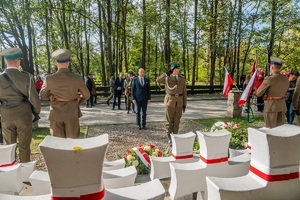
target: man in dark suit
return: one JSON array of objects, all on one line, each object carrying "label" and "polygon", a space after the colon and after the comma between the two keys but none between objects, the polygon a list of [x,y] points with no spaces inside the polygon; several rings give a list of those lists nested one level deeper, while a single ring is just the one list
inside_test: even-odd
[{"label": "man in dark suit", "polygon": [[[136,110],[136,120],[137,126],[139,130],[144,129],[146,129],[146,118],[147,104],[149,104],[151,100],[150,88],[150,84],[149,79],[145,78],[144,75],[144,69],[140,68],[138,72],[139,76],[133,79],[131,90],[133,103],[136,107],[135,112]],[[140,118],[140,114],[142,108],[142,126],[141,128]]]},{"label": "man in dark suit", "polygon": [[113,108],[112,108],[114,111],[116,103],[116,98],[118,98],[118,110],[121,110],[120,106],[121,102],[121,97],[122,93],[124,90],[124,81],[123,77],[124,73],[122,71],[119,76],[119,77],[116,78],[114,84],[114,91]]}]

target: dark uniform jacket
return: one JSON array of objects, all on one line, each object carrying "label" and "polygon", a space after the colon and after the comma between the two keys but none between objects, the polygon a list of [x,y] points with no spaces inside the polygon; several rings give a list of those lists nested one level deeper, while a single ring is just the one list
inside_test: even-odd
[{"label": "dark uniform jacket", "polygon": [[144,84],[143,86],[141,85],[139,76],[137,77],[135,77],[132,82],[131,89],[132,99],[140,102],[142,101],[146,101],[151,100],[150,85],[149,79],[148,79],[144,77]]},{"label": "dark uniform jacket", "polygon": [[299,113],[300,111],[300,100],[299,102],[300,94],[300,78],[298,77],[295,88],[294,93],[292,98],[292,102],[293,110],[298,110]]},{"label": "dark uniform jacket", "polygon": [[[35,85],[29,74],[26,72],[21,72],[17,69],[11,68],[5,70],[5,72],[9,77],[15,85],[24,95],[28,97],[29,101],[31,102],[36,113],[40,113],[41,107],[40,98],[39,100],[38,94],[35,88]],[[12,121],[18,119],[25,119],[32,120],[32,113],[31,108],[29,102],[25,102],[17,105],[0,105],[1,117],[1,121]],[[0,77],[0,100],[18,100],[22,101],[23,97],[17,93],[3,75],[1,72]]]},{"label": "dark uniform jacket", "polygon": [[273,75],[265,77],[265,78],[262,84],[258,89],[256,93],[258,97],[262,96],[267,93],[268,97],[270,97],[283,98],[279,100],[265,100],[265,103],[264,112],[285,112],[286,108],[285,97],[289,87],[289,82],[287,77],[279,73],[274,73]]},{"label": "dark uniform jacket", "polygon": [[165,88],[166,94],[164,101],[165,105],[172,107],[179,107],[186,106],[187,104],[187,96],[186,81],[184,77],[180,75],[178,75],[178,81],[175,76],[172,75],[168,76],[165,74],[161,75],[163,76],[158,77],[156,81],[161,84],[165,84]]},{"label": "dark uniform jacket", "polygon": [[[76,99],[78,96],[78,91],[82,96],[81,103],[90,98],[90,93],[83,80],[82,77],[71,72],[67,69],[61,68],[56,73],[47,76],[45,80],[42,88],[40,92],[40,96],[42,100],[49,100],[51,94],[54,98],[69,99]],[[79,106],[79,104],[76,100],[71,102],[51,102],[50,107],[50,112],[49,119],[55,121],[66,121],[73,120],[77,119],[82,116]]]}]

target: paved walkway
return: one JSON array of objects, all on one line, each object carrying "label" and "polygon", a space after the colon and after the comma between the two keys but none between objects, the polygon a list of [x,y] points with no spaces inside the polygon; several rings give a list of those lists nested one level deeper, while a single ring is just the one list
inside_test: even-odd
[{"label": "paved walkway", "polygon": [[[108,124],[131,123],[135,123],[135,114],[127,114],[127,111],[125,109],[125,105],[124,101],[121,105],[122,110],[112,110],[112,105],[108,106],[105,102],[105,99],[99,99],[95,107],[91,108],[87,108],[83,105],[80,106],[83,115],[80,119],[80,125],[95,125]],[[211,118],[222,117],[226,116],[227,104],[227,99],[221,96],[206,96],[202,97],[196,96],[188,97],[188,103],[186,111],[183,115],[181,119],[196,119],[200,118],[204,119]],[[153,97],[152,102],[148,105],[147,114],[147,122],[165,121],[165,114],[163,101],[163,97]],[[49,127],[49,122],[48,118],[49,112],[49,102],[43,102],[42,110],[40,115],[41,119],[39,122],[39,127]]]}]

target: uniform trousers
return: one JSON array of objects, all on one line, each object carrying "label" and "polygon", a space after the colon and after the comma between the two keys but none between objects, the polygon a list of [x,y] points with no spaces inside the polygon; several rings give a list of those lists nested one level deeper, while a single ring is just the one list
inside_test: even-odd
[{"label": "uniform trousers", "polygon": [[281,111],[282,112],[265,112],[264,115],[264,119],[266,127],[271,128],[273,128],[284,124],[285,122],[285,112]]},{"label": "uniform trousers", "polygon": [[56,121],[50,120],[50,133],[52,136],[64,138],[79,138],[80,134],[79,118],[78,118],[74,120],[62,121]]},{"label": "uniform trousers", "polygon": [[30,162],[30,145],[32,138],[32,120],[30,119],[25,120],[21,119],[18,120],[2,122],[2,128],[4,143],[7,144],[13,144],[18,142],[19,156],[20,161],[21,163]]},{"label": "uniform trousers", "polygon": [[176,134],[178,133],[180,120],[182,115],[183,107],[175,107],[165,106],[167,123],[166,124],[166,130],[168,134],[172,134],[170,133]]}]

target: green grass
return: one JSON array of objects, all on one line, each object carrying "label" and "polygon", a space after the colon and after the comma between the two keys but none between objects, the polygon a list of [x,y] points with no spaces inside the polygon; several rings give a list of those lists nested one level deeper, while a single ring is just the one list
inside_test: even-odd
[{"label": "green grass", "polygon": [[[47,135],[50,135],[50,129],[48,128],[40,128],[40,127],[36,129],[33,129],[32,137],[31,148],[31,152],[34,153],[40,153],[39,145]],[[80,126],[80,138],[83,138],[84,136],[85,131],[87,127],[86,126],[82,126],[81,128]]]}]

